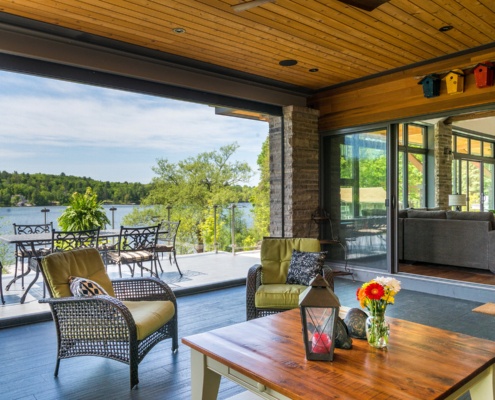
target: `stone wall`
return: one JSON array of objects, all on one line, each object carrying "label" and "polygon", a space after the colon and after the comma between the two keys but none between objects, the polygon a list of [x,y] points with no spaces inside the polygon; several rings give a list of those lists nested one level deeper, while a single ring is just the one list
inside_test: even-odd
[{"label": "stone wall", "polygon": [[[283,153],[282,149],[281,132],[282,128],[280,118],[273,118],[270,122],[270,206],[271,210],[270,235],[281,237],[308,237],[311,231],[311,236],[316,237],[317,232],[312,228],[311,213],[319,206],[319,146],[318,121],[318,111],[303,107],[292,106],[284,108],[283,126],[284,132]],[[282,153],[284,157],[284,167],[282,171]]]},{"label": "stone wall", "polygon": [[443,123],[442,120],[435,125],[434,135],[435,165],[435,193],[436,205],[442,209],[451,209],[448,205],[448,195],[452,193],[452,126]]}]

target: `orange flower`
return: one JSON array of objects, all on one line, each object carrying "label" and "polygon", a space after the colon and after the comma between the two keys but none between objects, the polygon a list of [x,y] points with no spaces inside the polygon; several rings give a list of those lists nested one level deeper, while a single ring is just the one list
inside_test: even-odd
[{"label": "orange flower", "polygon": [[364,289],[366,297],[370,299],[371,300],[380,300],[384,295],[384,290],[383,286],[378,283],[374,282],[372,282]]}]

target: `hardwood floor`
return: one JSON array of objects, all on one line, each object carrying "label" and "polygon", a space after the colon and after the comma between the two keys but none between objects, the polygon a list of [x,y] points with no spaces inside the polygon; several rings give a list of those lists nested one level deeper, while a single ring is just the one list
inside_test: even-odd
[{"label": "hardwood floor", "polygon": [[495,274],[487,270],[481,270],[475,269],[441,265],[431,264],[417,262],[415,263],[399,263],[399,272],[435,277],[445,279],[490,285],[495,286]]},{"label": "hardwood floor", "polygon": [[[50,321],[10,328],[0,329],[0,399],[5,400],[128,400],[186,400],[190,398],[190,349],[180,343],[179,352],[171,354],[171,341],[167,340],[156,345],[139,366],[140,382],[136,390],[129,391],[129,367],[123,363],[96,357],[78,357],[61,361],[58,379],[53,377],[56,349],[56,334],[54,324]],[[480,303],[421,293],[403,289],[397,297],[395,304],[387,309],[388,316],[459,332],[486,339],[495,340],[495,332],[493,328],[493,316],[472,312]],[[182,337],[245,321],[245,285],[226,289],[179,297],[178,302],[179,336]],[[355,290],[363,283],[342,278],[335,278],[335,291],[343,305],[350,307],[359,307]],[[221,383],[219,399],[225,399],[242,392],[242,388],[224,378]]]}]

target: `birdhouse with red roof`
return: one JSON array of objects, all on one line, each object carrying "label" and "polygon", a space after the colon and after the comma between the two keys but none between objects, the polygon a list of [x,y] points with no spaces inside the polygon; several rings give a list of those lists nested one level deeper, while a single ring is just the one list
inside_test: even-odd
[{"label": "birdhouse with red roof", "polygon": [[440,85],[441,81],[440,77],[436,74],[431,74],[426,76],[417,83],[423,85],[423,89],[424,97],[429,98],[435,97],[439,96],[440,92]]},{"label": "birdhouse with red roof", "polygon": [[494,82],[494,69],[495,67],[493,63],[489,61],[485,61],[485,62],[477,64],[474,68],[473,73],[474,71],[476,85],[478,88],[482,88],[490,86],[493,86]]},{"label": "birdhouse with red roof", "polygon": [[449,72],[444,78],[446,82],[447,92],[449,94],[456,94],[463,93],[464,89],[464,73],[461,69],[456,69]]}]

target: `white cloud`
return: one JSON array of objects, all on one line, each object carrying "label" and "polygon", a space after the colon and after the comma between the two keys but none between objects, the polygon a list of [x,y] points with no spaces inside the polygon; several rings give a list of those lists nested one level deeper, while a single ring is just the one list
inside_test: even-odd
[{"label": "white cloud", "polygon": [[[108,154],[107,170],[114,170],[114,166],[121,164],[124,171],[128,170],[122,160],[150,161],[153,166],[157,158],[165,158],[173,162],[235,142],[239,144],[235,160],[247,161],[256,172],[256,160],[268,132],[268,123],[214,115],[214,107],[131,93],[15,74],[0,72],[0,108],[2,115],[0,126],[0,140],[3,144],[1,154],[0,169],[23,171],[22,166],[44,162],[39,168],[59,169],[68,174],[91,176],[84,172],[66,172],[79,166],[84,171],[91,170],[86,159],[78,160],[86,152],[82,149],[96,148],[99,154]],[[124,178],[115,179],[116,172],[106,172],[114,178],[105,180],[133,180]],[[14,168],[5,168],[4,161]],[[71,158],[66,160],[67,152],[71,153]],[[39,156],[40,151],[45,157]],[[42,169],[36,172],[46,172]]]}]

